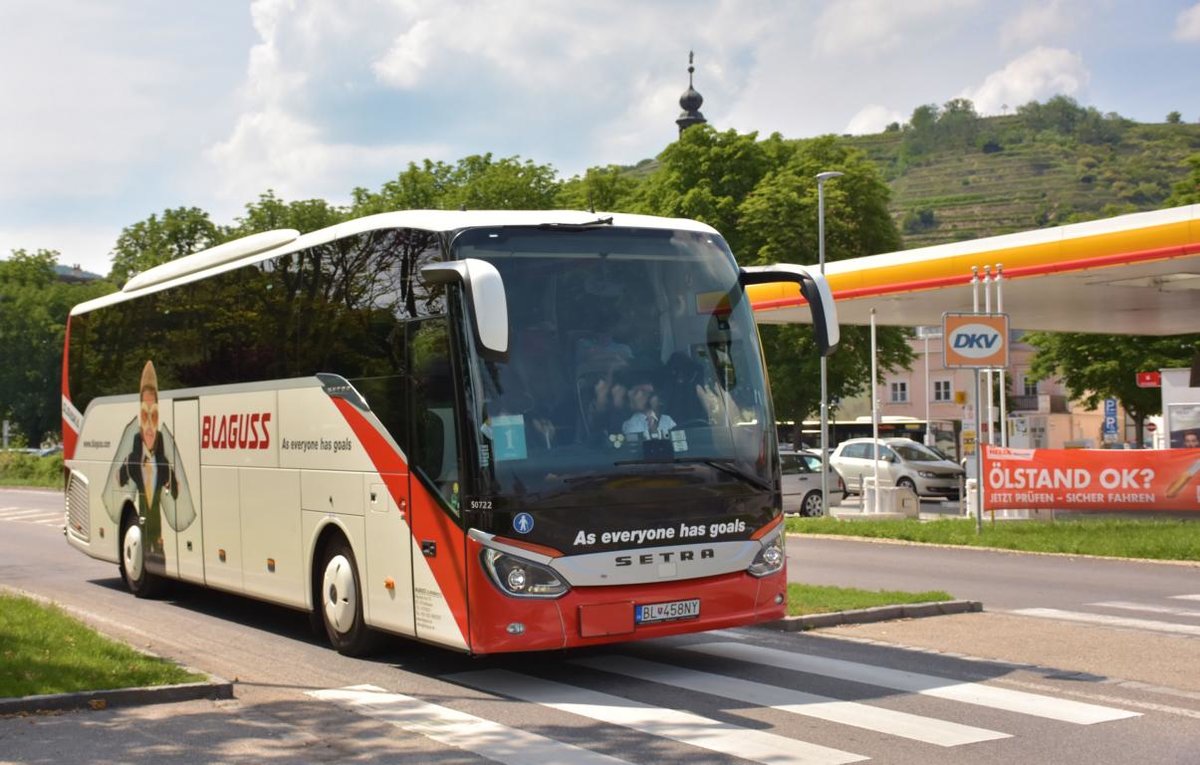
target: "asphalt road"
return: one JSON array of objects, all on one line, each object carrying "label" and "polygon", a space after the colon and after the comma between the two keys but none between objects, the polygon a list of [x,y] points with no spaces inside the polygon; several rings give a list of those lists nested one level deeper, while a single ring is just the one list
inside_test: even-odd
[{"label": "asphalt road", "polygon": [[[1084,677],[1075,665],[1023,666],[903,647],[841,629],[807,635],[743,629],[570,653],[471,658],[395,639],[381,655],[365,660],[343,658],[311,638],[304,615],[221,593],[180,586],[163,601],[137,600],[123,590],[115,566],[84,557],[63,541],[58,497],[0,490],[0,583],[56,600],[104,631],[155,652],[237,682],[234,701],[185,703],[41,717],[0,719],[0,762],[307,762],[340,761],[448,763],[725,763],[770,762],[998,763],[1195,762],[1200,749],[1200,691],[1118,675]],[[912,621],[994,633],[995,618],[1064,630],[1062,639],[1094,644],[1135,635],[1136,631],[987,613]],[[1180,645],[1200,655],[1200,638],[1150,635]],[[807,539],[788,547],[793,560],[810,559]],[[915,561],[927,551],[905,548]]]}]

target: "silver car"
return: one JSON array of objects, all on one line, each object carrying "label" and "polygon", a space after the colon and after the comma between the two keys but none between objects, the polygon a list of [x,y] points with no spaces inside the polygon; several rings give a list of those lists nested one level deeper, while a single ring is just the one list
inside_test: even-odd
[{"label": "silver car", "polygon": [[[960,480],[965,473],[961,467],[925,445],[908,438],[879,438],[879,480],[881,486],[893,485],[907,487],[918,495],[957,499],[960,491]],[[829,460],[843,478],[848,490],[857,490],[862,484],[862,478],[874,476],[873,438],[856,438],[840,442]]]},{"label": "silver car", "polygon": [[[822,516],[821,487],[821,460],[818,454],[801,451],[799,452],[781,452],[783,507],[785,514],[798,514],[808,517]],[[831,505],[838,504],[845,498],[845,486],[841,478],[830,463],[828,470],[828,481],[829,501]]]}]

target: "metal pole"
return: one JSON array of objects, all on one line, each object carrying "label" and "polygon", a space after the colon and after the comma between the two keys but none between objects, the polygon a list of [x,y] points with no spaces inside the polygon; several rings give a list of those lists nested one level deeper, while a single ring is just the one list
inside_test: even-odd
[{"label": "metal pole", "polygon": [[[1001,447],[1008,447],[1008,432],[1006,403],[1007,381],[1007,368],[1001,370],[1000,401]],[[995,273],[997,300],[997,313],[1003,314],[1003,301],[1002,264],[996,264]],[[1005,338],[1006,344],[1010,338]]]},{"label": "metal pole", "polygon": [[874,488],[872,512],[879,512],[879,474],[878,470],[879,456],[878,409],[877,381],[876,310],[872,307],[870,317],[871,361],[872,427],[874,478]]},{"label": "metal pole", "polygon": [[[820,444],[822,515],[829,515],[829,499],[828,426],[828,368],[827,358],[823,355],[819,358],[820,372]],[[825,267],[824,182],[829,179],[839,177],[844,174],[836,171],[827,171],[818,174],[816,178],[818,186],[818,231],[819,265],[820,273],[824,275]]]},{"label": "metal pole", "polygon": [[[987,422],[989,426],[987,444],[994,444],[994,418],[993,414],[994,400],[993,369],[987,368],[984,373],[986,382]],[[985,265],[983,269],[984,273],[983,282],[985,305],[985,313],[991,314],[991,266]]]},{"label": "metal pole", "polygon": [[928,446],[932,446],[934,442],[930,419],[930,406],[931,392],[929,388],[930,381],[929,370],[929,327],[925,327],[924,336],[924,362],[925,384],[925,417],[926,423],[924,443]]},{"label": "metal pole", "polygon": [[979,437],[980,383],[980,371],[977,367],[974,371],[976,410],[975,414],[976,438],[975,460],[976,466],[976,528],[977,534],[982,534],[983,495],[983,466],[982,455],[983,445]]}]

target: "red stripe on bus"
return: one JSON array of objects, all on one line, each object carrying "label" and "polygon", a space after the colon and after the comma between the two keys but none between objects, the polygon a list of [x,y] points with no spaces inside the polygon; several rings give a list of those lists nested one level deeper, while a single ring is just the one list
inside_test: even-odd
[{"label": "red stripe on bus", "polygon": [[[68,315],[64,333],[62,368],[61,395],[70,402],[69,387],[69,367],[68,363],[69,355],[71,319]],[[63,447],[63,457],[68,460],[73,458],[78,436],[72,424],[68,422],[66,417],[62,416],[62,424],[61,431]]]},{"label": "red stripe on bus", "polygon": [[419,528],[421,537],[434,536],[438,553],[425,559],[437,582],[447,606],[453,615],[464,641],[468,638],[467,600],[464,534],[441,509],[437,499],[427,494],[420,482],[408,480],[409,467],[402,457],[373,425],[351,404],[343,399],[333,398],[334,403],[358,438],[397,504],[407,499],[416,500],[417,496],[409,497],[409,486],[413,486],[413,492],[422,492],[422,502],[410,501],[409,525],[415,534]]}]

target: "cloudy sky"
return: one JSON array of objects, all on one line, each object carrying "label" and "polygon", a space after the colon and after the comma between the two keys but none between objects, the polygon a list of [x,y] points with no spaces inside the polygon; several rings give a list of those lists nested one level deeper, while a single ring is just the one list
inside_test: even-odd
[{"label": "cloudy sky", "polygon": [[318,197],[342,204],[356,185],[374,189],[416,160],[446,160],[487,152],[552,164],[564,178],[599,164],[630,164],[655,155],[674,138],[689,49],[696,52],[695,86],[704,98],[703,113],[717,127],[804,138],[827,133],[875,133],[892,120],[905,121],[915,106],[967,96],[986,115],[1062,93],[1095,108],[1146,122],[1160,122],[1174,109],[1189,121],[1200,120],[1200,3],[1195,0],[720,0],[479,0],[2,0],[0,15],[0,258],[14,248],[59,250],[60,262],[107,274],[111,247],[122,228],[170,207],[199,206],[226,224],[267,188],[288,200]]}]

